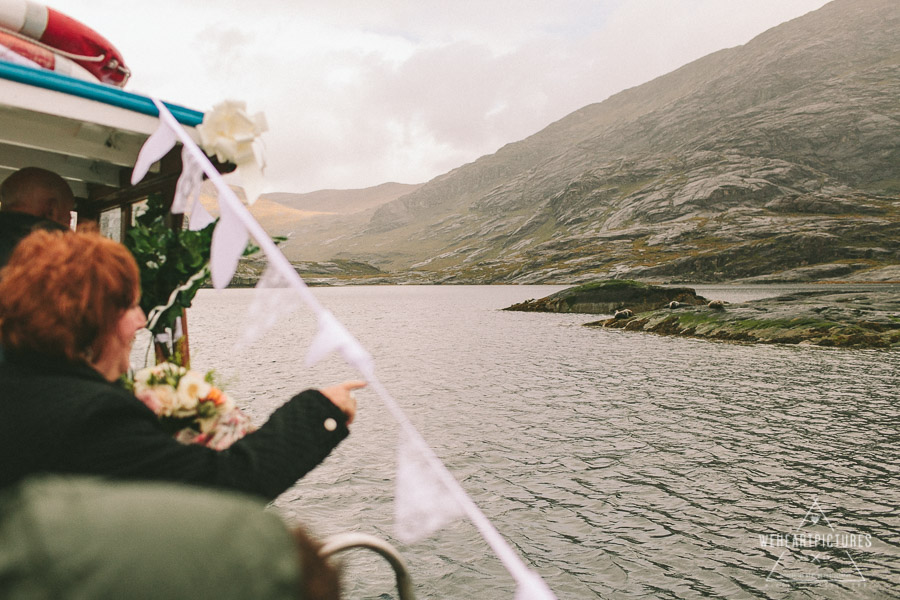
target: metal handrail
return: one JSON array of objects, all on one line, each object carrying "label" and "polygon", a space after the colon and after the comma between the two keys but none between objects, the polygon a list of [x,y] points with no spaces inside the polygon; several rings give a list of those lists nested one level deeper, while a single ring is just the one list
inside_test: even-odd
[{"label": "metal handrail", "polygon": [[405,561],[394,547],[385,541],[372,535],[360,533],[343,533],[330,536],[322,540],[323,544],[318,554],[323,558],[327,558],[337,553],[354,548],[366,548],[374,551],[386,559],[395,572],[397,589],[399,594],[399,600],[415,600],[412,584]]}]

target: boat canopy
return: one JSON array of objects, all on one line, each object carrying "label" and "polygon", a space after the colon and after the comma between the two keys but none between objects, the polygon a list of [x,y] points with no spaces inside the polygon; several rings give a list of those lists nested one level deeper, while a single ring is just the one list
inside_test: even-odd
[{"label": "boat canopy", "polygon": [[[171,198],[181,169],[180,145],[159,162],[139,186],[130,186],[130,174],[142,145],[158,126],[158,111],[150,98],[107,85],[85,81],[57,73],[0,61],[0,182],[18,169],[28,166],[37,166],[54,171],[66,179],[74,192],[79,219],[99,220],[101,213],[117,207],[130,212],[130,206],[153,193],[162,192]],[[199,139],[194,127],[202,122],[202,112],[166,103],[168,108],[193,139]]]}]

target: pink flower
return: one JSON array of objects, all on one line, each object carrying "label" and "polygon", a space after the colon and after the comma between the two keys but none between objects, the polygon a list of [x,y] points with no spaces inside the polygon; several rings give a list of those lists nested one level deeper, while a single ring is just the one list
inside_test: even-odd
[{"label": "pink flower", "polygon": [[152,411],[158,415],[162,407],[153,391],[146,389],[137,393],[136,397],[141,401]]}]

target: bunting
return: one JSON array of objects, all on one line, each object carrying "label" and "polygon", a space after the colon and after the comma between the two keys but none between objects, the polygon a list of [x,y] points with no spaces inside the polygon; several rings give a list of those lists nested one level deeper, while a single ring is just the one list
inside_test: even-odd
[{"label": "bunting", "polygon": [[306,362],[307,366],[312,366],[328,354],[334,351],[339,351],[347,363],[355,368],[368,380],[374,377],[374,362],[371,356],[352,335],[334,316],[331,312],[322,308],[318,313],[318,332],[309,349]]},{"label": "bunting", "polygon": [[258,281],[256,287],[257,292],[254,297],[248,312],[248,318],[241,340],[235,345],[239,348],[249,346],[257,340],[281,318],[293,312],[299,305],[299,299],[286,280],[277,269],[268,266]]},{"label": "bunting", "polygon": [[171,209],[172,214],[183,214],[187,209],[190,204],[192,208],[199,198],[202,186],[202,167],[186,148],[183,148],[181,155],[182,161],[182,172],[176,185],[175,195]]},{"label": "bunting", "polygon": [[[267,258],[268,265],[260,287],[289,289],[293,297],[301,300],[316,314],[318,331],[308,351],[306,363],[311,366],[333,352],[339,352],[345,361],[359,372],[398,422],[400,433],[398,444],[395,508],[395,533],[401,541],[412,543],[427,536],[460,517],[468,517],[517,583],[515,600],[555,600],[555,595],[541,578],[527,567],[466,493],[414,427],[398,404],[376,377],[374,360],[369,353],[332,313],[321,305],[289,262],[225,182],[207,157],[161,102],[153,100],[159,111],[160,125],[141,150],[132,175],[132,185],[141,180],[153,164],[173,148],[177,141],[182,142],[184,167],[173,204],[181,211],[192,204],[192,228],[194,211],[200,212],[200,223],[209,217],[197,198],[204,173],[217,189],[220,218],[213,233],[210,268],[213,285],[220,289],[228,286],[249,238],[253,238]],[[259,149],[249,137],[248,130],[264,130],[264,122],[260,117],[246,118],[238,114],[228,116],[232,121],[212,119],[213,123],[239,123],[239,138],[233,147],[245,157]],[[256,324],[246,339],[258,337],[278,316]],[[227,136],[221,135],[217,140],[214,152],[221,154],[230,147]],[[259,186],[254,170],[251,176],[253,185]],[[229,110],[235,109],[235,103],[227,104]]]},{"label": "bunting", "polygon": [[227,287],[233,277],[239,261],[249,241],[249,233],[232,205],[226,202],[219,202],[220,219],[212,234],[210,261],[210,267],[212,282],[215,288],[220,289]]},{"label": "bunting", "polygon": [[402,430],[398,439],[395,487],[395,523],[394,528],[396,537],[405,543],[412,544],[428,536],[448,524],[464,516],[464,510],[455,499],[453,492],[430,466],[428,460],[432,453],[430,448],[420,438]]}]

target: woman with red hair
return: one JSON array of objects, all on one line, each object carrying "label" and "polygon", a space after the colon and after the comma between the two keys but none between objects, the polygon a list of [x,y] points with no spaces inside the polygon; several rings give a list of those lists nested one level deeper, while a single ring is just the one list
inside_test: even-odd
[{"label": "woman with red hair", "polygon": [[146,322],[139,304],[139,273],[133,257],[123,245],[95,234],[36,231],[20,242],[0,275],[0,340],[6,356],[0,368],[0,486],[5,488],[34,473],[79,473],[121,478],[164,480],[219,486],[274,499],[319,463],[346,437],[357,407],[351,390],[364,386],[364,382],[350,382],[298,394],[274,412],[267,423],[221,452],[198,445],[182,445],[161,429],[155,414],[116,381],[127,371],[134,337]]}]

